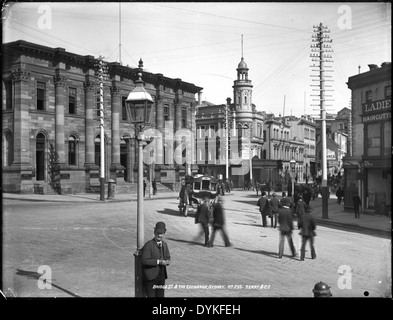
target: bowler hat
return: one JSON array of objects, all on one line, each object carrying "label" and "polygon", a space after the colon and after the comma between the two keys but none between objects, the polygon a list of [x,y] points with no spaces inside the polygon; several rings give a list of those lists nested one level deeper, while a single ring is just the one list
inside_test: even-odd
[{"label": "bowler hat", "polygon": [[166,231],[166,226],[164,222],[157,222],[155,227],[155,231],[161,233],[165,233]]}]

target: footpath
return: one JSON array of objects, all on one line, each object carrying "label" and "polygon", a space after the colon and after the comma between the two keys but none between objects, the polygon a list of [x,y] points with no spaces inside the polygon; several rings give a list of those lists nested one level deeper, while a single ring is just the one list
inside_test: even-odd
[{"label": "footpath", "polygon": [[[356,218],[353,212],[344,210],[343,204],[339,205],[335,196],[331,196],[328,200],[328,218],[322,218],[322,201],[321,197],[311,200],[310,204],[312,208],[312,212],[319,225],[328,226],[350,230],[360,230],[372,232],[390,238],[392,230],[391,225],[391,218],[383,215],[367,213],[360,213],[360,218]],[[62,195],[19,194],[3,193],[2,195],[4,207],[4,200],[28,201],[51,202],[87,203],[129,202],[133,201],[137,201],[137,194],[116,193],[112,199],[105,198],[105,200],[100,200],[100,195],[93,193],[70,194]],[[155,195],[146,195],[144,198],[145,201],[153,201],[159,199],[164,199],[177,198],[178,192],[166,191],[168,192],[161,192]],[[249,191],[244,191],[240,189],[236,189],[226,196],[236,195],[236,197],[249,194]]]}]

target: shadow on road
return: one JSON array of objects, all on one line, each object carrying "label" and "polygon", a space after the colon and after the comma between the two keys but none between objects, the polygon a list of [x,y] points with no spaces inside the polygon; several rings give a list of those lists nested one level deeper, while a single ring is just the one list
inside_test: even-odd
[{"label": "shadow on road", "polygon": [[[37,280],[44,275],[37,272],[31,271],[27,271],[19,269],[18,268],[16,274],[18,275],[27,277],[29,279],[35,279]],[[49,283],[54,287],[74,297],[79,297],[78,295],[71,292],[59,286],[54,284],[55,283],[47,282]],[[43,281],[48,281],[44,279],[43,279]]]},{"label": "shadow on road", "polygon": [[234,248],[237,250],[249,252],[254,253],[261,254],[275,258],[277,258],[277,252],[270,252],[262,250],[252,250],[240,248]]},{"label": "shadow on road", "polygon": [[[165,214],[175,216],[184,216],[179,213],[179,210],[175,210],[166,208],[164,210],[160,210],[156,212],[158,213]],[[195,212],[190,212],[189,210],[187,217],[190,217],[195,218]]]},{"label": "shadow on road", "polygon": [[247,223],[233,222],[233,224],[245,225],[248,226],[261,227],[261,224],[249,223],[249,224]]},{"label": "shadow on road", "polygon": [[[278,252],[272,252],[261,250],[251,250],[240,248],[234,248],[241,251],[251,252],[252,253],[261,254],[277,259]],[[292,255],[287,255],[283,254],[283,259],[284,257],[296,260],[299,260],[295,257],[292,257]]]},{"label": "shadow on road", "polygon": [[187,240],[171,238],[167,237],[166,239],[168,240],[184,243],[186,243],[190,245],[204,245],[202,244],[204,243],[193,240]]}]

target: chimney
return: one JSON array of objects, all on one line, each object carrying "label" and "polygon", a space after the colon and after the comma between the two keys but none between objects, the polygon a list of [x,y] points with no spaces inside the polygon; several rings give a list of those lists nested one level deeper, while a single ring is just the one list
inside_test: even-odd
[{"label": "chimney", "polygon": [[390,62],[383,62],[381,65],[381,67],[385,67],[390,65],[392,63]]},{"label": "chimney", "polygon": [[378,68],[379,67],[375,64],[368,64],[370,70],[373,70]]}]

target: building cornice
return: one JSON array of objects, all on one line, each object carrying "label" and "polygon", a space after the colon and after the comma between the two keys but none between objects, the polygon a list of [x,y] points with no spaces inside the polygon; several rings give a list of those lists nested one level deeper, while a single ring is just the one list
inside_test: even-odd
[{"label": "building cornice", "polygon": [[[21,40],[8,43],[2,45],[4,59],[21,54],[28,53],[52,59],[56,62],[74,63],[79,65],[83,68],[87,68],[94,69],[98,61],[94,56],[88,55],[80,55],[68,52],[63,48],[53,48]],[[156,86],[162,85],[173,88],[176,90],[182,90],[194,94],[200,92],[203,88],[177,78],[175,79],[170,78],[158,73],[158,74],[142,71],[142,77],[145,82],[154,84]],[[121,65],[117,62],[107,62],[108,68],[108,72],[112,77],[116,75],[124,76],[135,80],[138,79],[137,73],[140,72],[139,68],[133,68]]]}]

